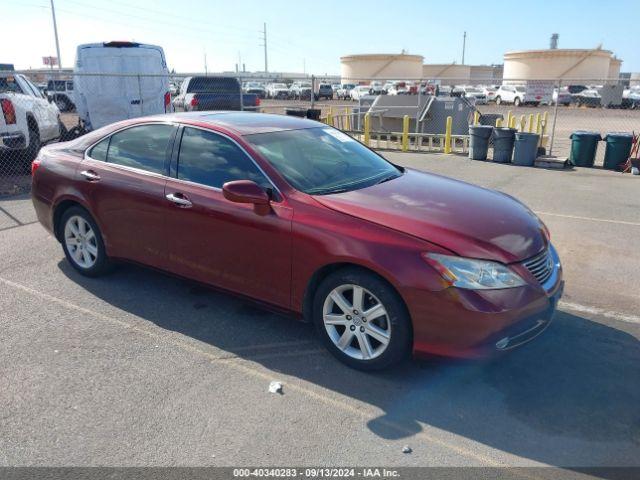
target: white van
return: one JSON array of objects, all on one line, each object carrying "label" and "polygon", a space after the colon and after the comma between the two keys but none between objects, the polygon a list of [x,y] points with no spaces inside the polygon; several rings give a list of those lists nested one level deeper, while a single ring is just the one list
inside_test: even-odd
[{"label": "white van", "polygon": [[74,72],[75,100],[81,126],[86,131],[93,130],[117,121],[148,115],[165,113],[171,110],[168,70],[163,49],[157,46],[132,42],[107,42],[79,45],[77,51]]}]

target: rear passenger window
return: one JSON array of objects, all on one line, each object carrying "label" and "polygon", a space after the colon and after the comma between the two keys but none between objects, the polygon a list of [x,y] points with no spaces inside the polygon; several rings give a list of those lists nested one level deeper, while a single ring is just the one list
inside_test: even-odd
[{"label": "rear passenger window", "polygon": [[107,162],[143,170],[159,174],[165,174],[165,161],[169,144],[174,128],[170,125],[141,125],[124,130],[111,136],[107,154]]},{"label": "rear passenger window", "polygon": [[183,134],[180,149],[178,163],[177,178],[212,187],[221,188],[224,183],[235,180],[251,180],[266,188],[272,187],[269,182],[252,161],[240,148],[231,141],[217,134],[198,129],[186,127]]},{"label": "rear passenger window", "polygon": [[108,137],[97,144],[91,149],[89,153],[89,157],[96,160],[103,161],[107,161],[107,150],[109,145],[110,137]]}]

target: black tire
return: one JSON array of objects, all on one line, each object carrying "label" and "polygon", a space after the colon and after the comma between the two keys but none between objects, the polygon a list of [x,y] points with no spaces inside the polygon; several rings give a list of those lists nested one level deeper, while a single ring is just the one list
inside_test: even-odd
[{"label": "black tire", "polygon": [[26,149],[24,151],[21,160],[21,170],[25,173],[30,173],[31,168],[31,164],[38,154],[41,147],[41,142],[38,128],[33,120],[28,120],[28,128],[29,142]]},{"label": "black tire", "polygon": [[[77,206],[68,208],[63,214],[58,227],[63,250],[68,261],[74,269],[84,276],[91,277],[95,277],[103,275],[110,272],[114,266],[106,254],[106,251],[100,230],[98,226],[90,214],[84,208]],[[65,228],[70,219],[75,216],[82,217],[91,227],[95,236],[95,245],[97,252],[95,263],[90,268],[84,268],[78,264],[69,250],[65,237]]]},{"label": "black tire", "polygon": [[495,100],[496,105],[501,105],[502,101],[500,96],[497,96]]},{"label": "black tire", "polygon": [[514,105],[515,107],[519,107],[521,105],[521,101],[517,96],[514,100]]},{"label": "black tire", "polygon": [[[326,347],[338,360],[355,369],[367,371],[384,369],[409,357],[411,352],[412,338],[412,324],[406,308],[400,297],[388,283],[373,273],[356,267],[349,267],[334,272],[324,279],[318,287],[314,296],[312,311],[312,319],[316,329]],[[342,285],[358,285],[372,293],[383,305],[387,313],[385,321],[389,322],[391,332],[389,342],[384,350],[377,357],[367,360],[358,359],[348,355],[335,345],[325,327],[323,319],[323,308],[325,301],[330,293]]]},{"label": "black tire", "polygon": [[68,132],[66,127],[59,117],[58,121],[59,131],[59,138],[58,136],[59,141],[65,141],[67,140]]}]

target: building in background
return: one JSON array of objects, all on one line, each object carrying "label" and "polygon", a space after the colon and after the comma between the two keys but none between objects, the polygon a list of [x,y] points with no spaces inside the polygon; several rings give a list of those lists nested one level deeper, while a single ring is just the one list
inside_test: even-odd
[{"label": "building in background", "polygon": [[551,79],[591,81],[609,79],[615,79],[619,77],[622,60],[614,56],[613,52],[599,48],[593,49],[553,49],[518,51],[504,53],[504,70],[503,77],[505,82],[521,80]]},{"label": "building in background", "polygon": [[420,55],[416,55],[401,53],[399,54],[372,54],[350,55],[341,57],[341,76],[343,83],[355,83],[372,79],[379,79],[384,80],[395,79],[399,80],[408,79],[417,79],[422,77],[422,70],[424,57]]},{"label": "building in background", "polygon": [[442,85],[456,85],[469,84],[473,85],[480,84],[501,84],[503,74],[501,65],[472,65],[451,63],[449,64],[424,64],[422,70],[422,77],[426,79],[440,79]]}]

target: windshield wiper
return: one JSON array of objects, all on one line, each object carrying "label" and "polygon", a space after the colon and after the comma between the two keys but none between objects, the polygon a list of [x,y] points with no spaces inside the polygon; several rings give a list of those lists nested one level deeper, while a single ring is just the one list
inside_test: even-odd
[{"label": "windshield wiper", "polygon": [[401,175],[394,174],[392,175],[391,175],[384,177],[375,183],[375,185],[377,185],[394,179],[399,177]]}]

